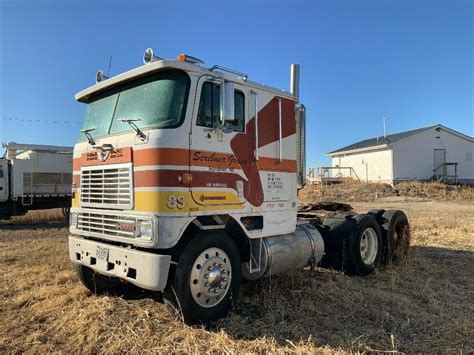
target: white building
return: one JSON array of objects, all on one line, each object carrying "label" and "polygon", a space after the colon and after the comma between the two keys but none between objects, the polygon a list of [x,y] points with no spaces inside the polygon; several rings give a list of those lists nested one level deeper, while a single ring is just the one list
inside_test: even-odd
[{"label": "white building", "polygon": [[[474,184],[474,138],[438,124],[433,126],[408,131],[376,138],[367,139],[328,153],[332,160],[332,176],[348,177],[356,175],[361,181],[395,183],[408,180],[427,180],[434,179],[452,181],[456,179],[461,183]],[[351,169],[333,169],[335,168],[353,168]]]}]

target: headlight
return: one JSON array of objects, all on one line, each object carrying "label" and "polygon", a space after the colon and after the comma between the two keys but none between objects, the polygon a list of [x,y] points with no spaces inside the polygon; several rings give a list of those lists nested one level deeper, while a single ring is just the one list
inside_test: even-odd
[{"label": "headlight", "polygon": [[151,240],[152,238],[152,234],[153,230],[152,225],[152,221],[150,220],[137,220],[137,228],[136,233],[137,231],[136,237],[139,238]]},{"label": "headlight", "polygon": [[77,225],[77,220],[78,214],[75,212],[70,212],[70,227],[74,227],[74,229]]}]

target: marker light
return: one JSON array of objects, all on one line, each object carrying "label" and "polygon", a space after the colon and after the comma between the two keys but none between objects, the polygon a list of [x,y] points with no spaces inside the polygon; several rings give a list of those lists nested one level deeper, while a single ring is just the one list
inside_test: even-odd
[{"label": "marker light", "polygon": [[177,60],[183,62],[188,62],[193,64],[202,65],[205,63],[201,60],[195,57],[184,54],[181,54],[177,56]]}]

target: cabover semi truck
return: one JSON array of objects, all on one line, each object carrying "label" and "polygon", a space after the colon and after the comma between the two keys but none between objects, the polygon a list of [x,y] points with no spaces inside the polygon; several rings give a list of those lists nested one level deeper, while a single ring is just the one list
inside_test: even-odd
[{"label": "cabover semi truck", "polygon": [[336,268],[355,275],[368,275],[381,263],[386,263],[406,253],[410,236],[408,220],[402,211],[372,211],[364,215],[346,214],[319,220],[306,213],[298,217],[297,192],[305,183],[305,107],[299,100],[299,65],[291,65],[291,91],[287,92],[250,81],[247,74],[217,65],[208,68],[197,58],[182,54],[175,61],[158,58],[150,48],[144,54],[144,65],[111,78],[97,71],[96,84],[78,93],[75,98],[87,106],[81,138],[74,147],[73,188],[69,244],[70,257],[80,280],[90,291],[101,294],[119,292],[129,285],[162,293],[165,304],[188,324],[205,323],[226,316],[238,297],[241,279],[251,280],[317,265]]},{"label": "cabover semi truck", "polygon": [[56,146],[11,143],[4,143],[5,153],[0,159],[0,219],[8,219],[14,216],[23,215],[29,210],[61,208],[66,215],[71,205],[72,189],[72,160],[73,148]]}]

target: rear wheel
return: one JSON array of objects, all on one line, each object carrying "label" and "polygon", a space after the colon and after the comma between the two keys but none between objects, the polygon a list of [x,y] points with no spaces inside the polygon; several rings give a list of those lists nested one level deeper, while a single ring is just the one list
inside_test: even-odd
[{"label": "rear wheel", "polygon": [[347,274],[354,275],[366,275],[372,272],[376,268],[380,261],[382,253],[382,233],[379,224],[373,216],[367,215],[360,220],[355,229],[344,241],[342,257],[343,261],[343,269]]},{"label": "rear wheel", "polygon": [[169,287],[164,291],[163,296],[165,303],[172,313],[177,316],[181,315],[186,324],[206,323],[224,317],[232,308],[237,298],[240,287],[240,258],[237,248],[231,238],[222,231],[207,231],[199,234],[185,247],[179,259]]},{"label": "rear wheel", "polygon": [[385,264],[402,259],[408,252],[411,239],[411,233],[408,219],[405,213],[400,210],[389,210],[384,212],[382,216],[384,221],[382,225],[382,230],[385,240],[382,258],[382,262]]}]

